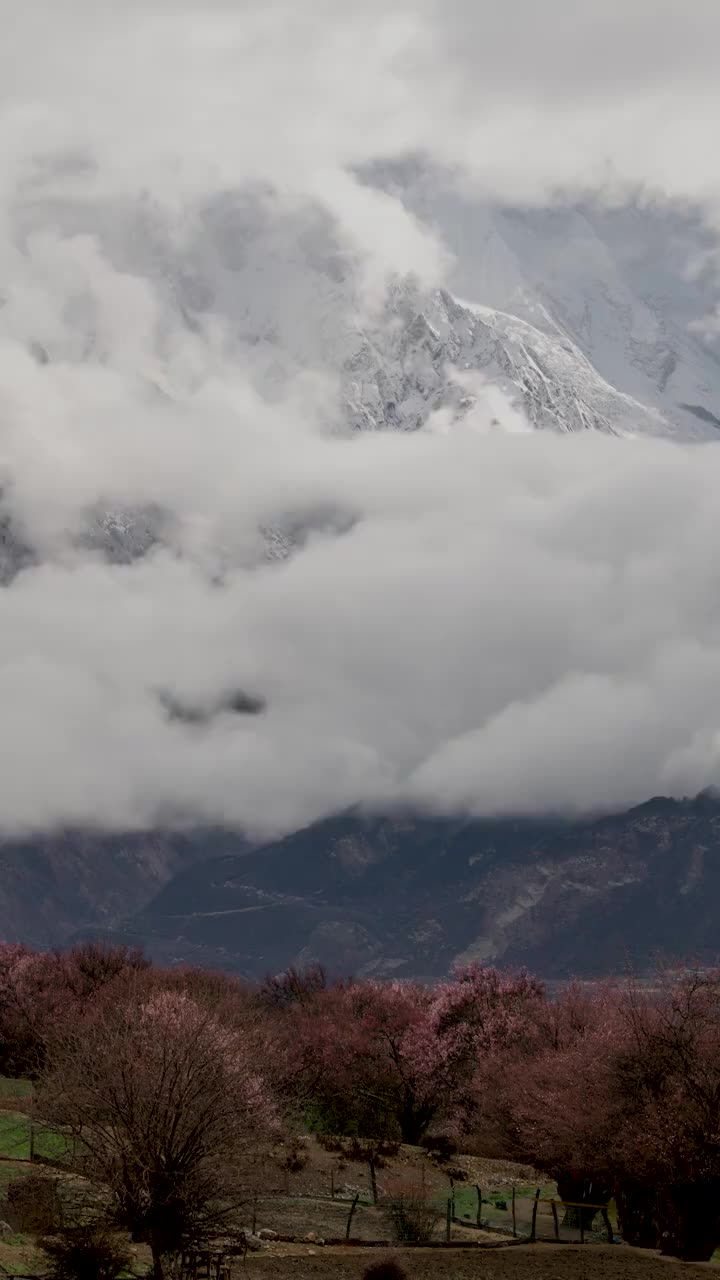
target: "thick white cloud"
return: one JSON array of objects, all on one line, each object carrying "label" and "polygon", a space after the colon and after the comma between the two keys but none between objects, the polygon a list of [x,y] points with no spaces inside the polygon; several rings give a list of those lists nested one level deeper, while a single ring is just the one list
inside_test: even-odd
[{"label": "thick white cloud", "polygon": [[[294,424],[287,424],[278,461],[267,454],[251,471],[235,473],[236,525],[248,524],[264,486],[310,507],[332,498],[356,517],[343,536],[318,536],[284,564],[230,571],[222,585],[163,550],[127,568],[85,563],[30,570],[0,594],[0,692],[6,753],[0,784],[0,806],[5,827],[90,820],[120,826],[181,816],[221,819],[266,832],[291,827],[359,799],[375,804],[397,799],[482,813],[622,806],[659,791],[685,793],[717,780],[720,767],[720,594],[715,550],[720,536],[720,448],[474,431],[332,440],[307,436],[300,451],[293,444]],[[208,706],[237,688],[266,697],[268,710],[256,717],[222,714],[199,726],[168,719],[157,692],[168,689],[182,704]]]},{"label": "thick white cloud", "polygon": [[95,0],[70,0],[60,9],[50,0],[39,0],[22,10],[4,0],[0,77],[4,148],[26,174],[33,155],[48,158],[59,149],[100,162],[104,187],[143,184],[168,196],[236,184],[242,177],[266,177],[299,191],[314,191],[339,210],[348,199],[337,181],[344,166],[421,149],[440,160],[461,163],[494,193],[543,197],[557,184],[573,187],[614,177],[623,182],[658,184],[675,195],[718,194],[718,176],[711,162],[718,97],[715,53],[720,35],[720,14],[714,0],[582,0],[569,8],[564,0],[506,0],[370,0],[361,6],[338,0],[159,0],[153,5]]},{"label": "thick white cloud", "polygon": [[[260,832],[285,830],[353,802],[405,801],[481,813],[621,806],[657,791],[694,791],[720,776],[720,595],[716,562],[720,449],[526,435],[518,413],[489,390],[461,431],[440,416],[424,435],[349,438],[339,430],[339,393],[331,371],[343,354],[343,333],[382,297],[388,276],[412,271],[426,284],[442,280],[450,258],[438,232],[358,174],[381,162],[421,152],[464,188],[493,198],[541,202],[590,187],[611,198],[639,188],[702,204],[711,223],[720,207],[715,151],[719,10],[716,0],[486,3],[467,0],[156,0],[37,0],[25,8],[0,0],[0,478],[4,511],[41,560],[0,591],[0,691],[5,749],[0,779],[0,828],[9,832],[76,821],[118,827],[182,819],[223,820]],[[161,509],[166,545],[130,566],[109,565],[81,543],[89,512]],[[267,699],[264,715],[220,714],[193,725],[167,715],[166,692],[181,705],[212,707],[239,688]],[[275,525],[317,528],[285,563],[265,564],[261,530]],[[500,435],[487,425],[496,416],[518,434]]]}]

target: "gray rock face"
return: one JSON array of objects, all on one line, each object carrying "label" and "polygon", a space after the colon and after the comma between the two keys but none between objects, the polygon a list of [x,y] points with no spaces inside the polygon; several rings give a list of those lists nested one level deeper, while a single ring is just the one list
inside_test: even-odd
[{"label": "gray rock face", "polygon": [[52,946],[87,928],[93,933],[112,926],[117,920],[142,909],[180,869],[225,852],[241,853],[249,848],[242,836],[210,829],[192,833],[135,832],[113,836],[84,831],[56,832],[30,838],[0,841],[0,936],[38,946]]},{"label": "gray rock face", "polygon": [[266,1239],[246,1229],[243,1234],[247,1249],[252,1252],[258,1252],[267,1247]]},{"label": "gray rock face", "polygon": [[[662,435],[680,434],[679,430],[659,412],[622,393],[603,379],[576,344],[559,331],[545,331],[525,321],[485,306],[463,305],[445,290],[425,295],[406,283],[391,289],[382,327],[359,335],[356,348],[342,365],[342,383],[349,423],[357,429],[421,429],[433,413],[445,410],[452,422],[464,418],[475,406],[479,395],[473,392],[473,374],[501,390],[526,419],[529,427],[565,433],[592,430],[615,435],[643,433]],[[695,435],[708,435],[707,425],[698,422]],[[507,427],[500,410],[498,425]]]}]

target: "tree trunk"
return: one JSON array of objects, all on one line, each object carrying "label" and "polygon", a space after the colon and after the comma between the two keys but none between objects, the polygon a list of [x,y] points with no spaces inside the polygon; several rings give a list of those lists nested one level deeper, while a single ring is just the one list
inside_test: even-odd
[{"label": "tree trunk", "polygon": [[664,1255],[676,1257],[688,1262],[709,1262],[720,1241],[720,1210],[718,1204],[719,1187],[714,1182],[694,1185],[681,1185],[661,1190],[658,1197],[658,1221],[660,1250]]},{"label": "tree trunk", "polygon": [[412,1108],[407,1106],[399,1118],[402,1143],[413,1146],[419,1146],[428,1126],[422,1117],[418,1116]]},{"label": "tree trunk", "polygon": [[611,1197],[611,1189],[578,1174],[559,1175],[557,1179],[558,1194],[561,1200],[568,1203],[563,1220],[563,1225],[587,1232],[591,1231],[593,1222],[598,1212],[597,1208],[580,1208],[584,1201],[592,1205],[607,1205]]},{"label": "tree trunk", "polygon": [[153,1272],[153,1280],[166,1280],[166,1271],[164,1263],[164,1253],[160,1241],[153,1235],[150,1240],[150,1244],[152,1256]]},{"label": "tree trunk", "polygon": [[615,1199],[618,1217],[618,1223],[622,1237],[627,1244],[640,1248],[653,1249],[658,1247],[659,1237],[656,1213],[657,1207],[657,1195],[653,1189],[630,1183],[620,1183],[615,1190]]},{"label": "tree trunk", "polygon": [[437,1107],[422,1103],[417,1103],[413,1094],[410,1092],[405,1094],[402,1106],[397,1116],[402,1142],[408,1145],[419,1146],[424,1138],[437,1111]]}]

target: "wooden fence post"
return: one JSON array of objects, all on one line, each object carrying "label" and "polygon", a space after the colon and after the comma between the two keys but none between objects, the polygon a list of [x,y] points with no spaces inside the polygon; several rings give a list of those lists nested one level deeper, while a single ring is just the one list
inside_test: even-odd
[{"label": "wooden fence post", "polygon": [[515,1239],[517,1235],[516,1224],[516,1187],[514,1182],[512,1188],[512,1216],[513,1236]]},{"label": "wooden fence post", "polygon": [[351,1206],[347,1220],[345,1238],[346,1240],[350,1238],[350,1233],[351,1225],[354,1213],[360,1197],[360,1193],[357,1192]]},{"label": "wooden fence post", "polygon": [[378,1202],[378,1195],[375,1160],[372,1156],[369,1161],[369,1167],[371,1187],[373,1200],[373,1204],[377,1206]]},{"label": "wooden fence post", "polygon": [[477,1211],[476,1224],[479,1229],[482,1225],[482,1194],[480,1185],[476,1185],[477,1199]]},{"label": "wooden fence post", "polygon": [[540,1196],[540,1188],[538,1188],[535,1195],[533,1204],[531,1226],[531,1234],[530,1238],[533,1243],[536,1238],[536,1224],[539,1198]]},{"label": "wooden fence post", "polygon": [[452,1201],[449,1197],[447,1202],[446,1223],[446,1241],[449,1243],[451,1239],[452,1217]]},{"label": "wooden fence post", "polygon": [[560,1239],[559,1232],[559,1225],[557,1209],[554,1196],[551,1203],[554,1225],[554,1233],[556,1241]]},{"label": "wooden fence post", "polygon": [[582,1207],[580,1210],[580,1240],[581,1244],[585,1244],[585,1230],[584,1213]]}]

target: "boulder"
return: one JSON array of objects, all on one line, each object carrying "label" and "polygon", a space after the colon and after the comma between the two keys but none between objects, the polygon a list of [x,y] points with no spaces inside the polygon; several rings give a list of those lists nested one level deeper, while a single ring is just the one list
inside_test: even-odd
[{"label": "boulder", "polygon": [[245,1242],[248,1250],[254,1252],[260,1251],[265,1245],[263,1239],[258,1235],[246,1230],[244,1233]]}]

